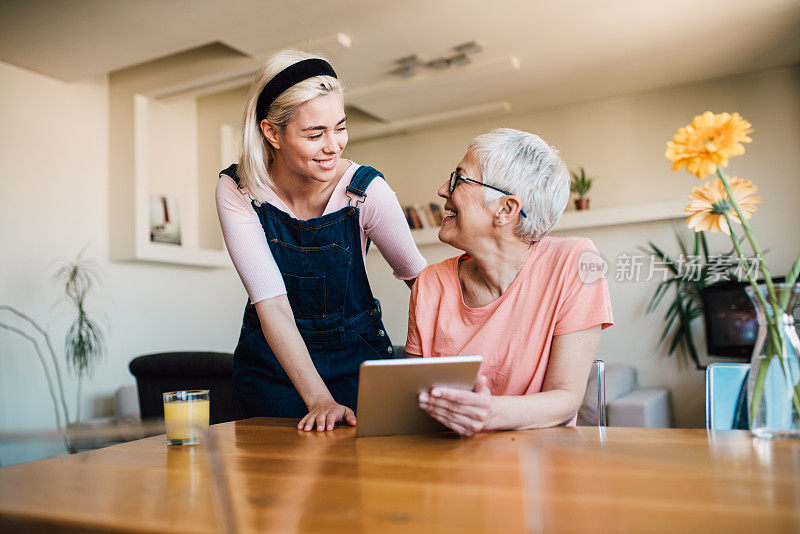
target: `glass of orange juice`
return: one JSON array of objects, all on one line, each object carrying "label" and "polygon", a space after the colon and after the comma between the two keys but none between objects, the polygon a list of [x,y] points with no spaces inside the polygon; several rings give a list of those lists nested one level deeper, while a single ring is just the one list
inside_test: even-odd
[{"label": "glass of orange juice", "polygon": [[199,443],[204,433],[208,430],[210,406],[209,390],[183,390],[163,393],[165,425],[168,445],[175,446],[195,445]]}]

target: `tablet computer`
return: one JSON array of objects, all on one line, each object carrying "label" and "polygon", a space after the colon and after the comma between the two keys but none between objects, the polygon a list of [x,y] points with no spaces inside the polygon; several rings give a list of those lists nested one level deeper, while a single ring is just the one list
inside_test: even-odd
[{"label": "tablet computer", "polygon": [[482,360],[481,356],[442,357],[369,360],[361,363],[358,397],[357,436],[373,436],[437,432],[447,428],[419,408],[418,393],[429,391],[434,386],[442,386],[472,390],[476,381]]}]

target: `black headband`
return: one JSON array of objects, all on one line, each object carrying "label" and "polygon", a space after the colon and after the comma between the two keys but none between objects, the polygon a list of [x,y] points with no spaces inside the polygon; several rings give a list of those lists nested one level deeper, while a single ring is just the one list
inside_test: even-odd
[{"label": "black headband", "polygon": [[258,125],[266,116],[269,108],[276,98],[285,91],[294,85],[304,80],[312,77],[326,75],[337,79],[337,76],[331,65],[327,61],[317,58],[313,58],[300,61],[291,65],[278,73],[268,82],[262,90],[258,98],[256,110],[256,117]]}]

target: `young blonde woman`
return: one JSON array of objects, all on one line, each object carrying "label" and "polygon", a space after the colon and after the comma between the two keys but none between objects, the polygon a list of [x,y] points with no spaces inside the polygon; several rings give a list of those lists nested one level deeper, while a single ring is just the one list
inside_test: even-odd
[{"label": "young blonde woman", "polygon": [[217,208],[226,245],[249,296],[234,359],[234,387],[243,416],[300,417],[299,430],[331,430],[339,420],[354,426],[360,362],[369,359],[394,357],[390,340],[382,323],[379,302],[372,296],[363,261],[371,240],[393,269],[394,275],[411,286],[425,263],[413,240],[396,197],[379,172],[340,157],[348,141],[342,87],[331,65],[320,57],[293,49],[277,53],[264,63],[252,85],[243,118],[241,161],[221,172],[216,192]]}]

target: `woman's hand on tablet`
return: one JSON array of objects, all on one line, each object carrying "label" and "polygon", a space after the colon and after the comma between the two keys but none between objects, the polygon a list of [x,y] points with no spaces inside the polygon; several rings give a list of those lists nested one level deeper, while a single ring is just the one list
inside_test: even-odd
[{"label": "woman's hand on tablet", "polygon": [[356,426],[356,418],[354,412],[348,407],[338,404],[332,399],[314,404],[309,407],[309,412],[298,424],[298,430],[311,431],[315,429],[318,431],[333,430],[336,422],[343,421],[352,426]]},{"label": "woman's hand on tablet", "polygon": [[419,406],[434,418],[463,437],[468,437],[485,429],[486,424],[491,414],[491,401],[492,397],[488,385],[488,379],[483,375],[479,375],[473,392],[453,388],[437,387],[432,389],[429,394],[421,393],[418,398]]}]

